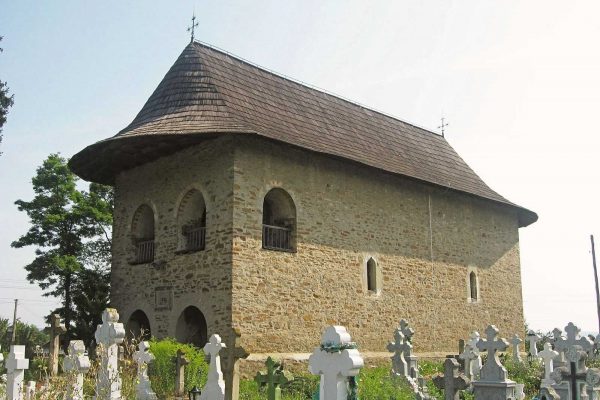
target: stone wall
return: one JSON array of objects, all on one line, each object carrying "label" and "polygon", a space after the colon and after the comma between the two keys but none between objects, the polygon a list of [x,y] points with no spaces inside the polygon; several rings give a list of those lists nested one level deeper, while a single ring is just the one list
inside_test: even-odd
[{"label": "stone wall", "polygon": [[[518,239],[518,223],[516,213],[509,208],[450,191],[383,173],[377,170],[262,140],[247,138],[236,142],[234,175],[233,244],[233,326],[241,332],[241,343],[250,353],[309,352],[318,344],[323,328],[332,323],[346,326],[363,351],[384,351],[400,318],[408,319],[417,332],[414,343],[417,352],[456,351],[458,339],[467,337],[471,330],[483,330],[488,323],[496,324],[505,338],[524,329]],[[284,188],[294,200],[297,211],[297,251],[293,253],[263,250],[261,241],[262,205],[265,194],[274,187]],[[366,262],[371,256],[376,260],[382,281],[381,292],[377,294],[367,291]],[[478,302],[470,301],[468,280],[470,271],[476,271],[479,284]]]},{"label": "stone wall", "polygon": [[[120,312],[122,321],[127,322],[133,312],[140,309],[149,317],[152,334],[158,337],[176,337],[176,324],[183,310],[188,306],[195,306],[205,315],[209,334],[215,332],[229,332],[231,324],[231,280],[233,153],[229,138],[219,138],[168,156],[120,174],[116,181],[113,242],[112,287],[111,302]],[[181,201],[187,192],[192,189],[201,190],[206,206],[206,250],[183,254],[177,253],[179,242],[180,227],[177,223],[177,215]],[[141,204],[147,204],[154,210],[156,251],[154,263],[133,265],[129,262],[135,255],[131,234],[131,224],[134,213]],[[170,298],[171,305],[166,307],[157,304],[157,296]]]}]

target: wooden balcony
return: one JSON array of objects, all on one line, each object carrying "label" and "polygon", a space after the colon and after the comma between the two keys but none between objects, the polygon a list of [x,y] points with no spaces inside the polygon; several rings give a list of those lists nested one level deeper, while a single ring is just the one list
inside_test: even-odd
[{"label": "wooden balcony", "polygon": [[281,251],[294,251],[292,244],[292,233],[291,229],[283,227],[268,225],[263,224],[262,241],[262,247],[265,249]]}]

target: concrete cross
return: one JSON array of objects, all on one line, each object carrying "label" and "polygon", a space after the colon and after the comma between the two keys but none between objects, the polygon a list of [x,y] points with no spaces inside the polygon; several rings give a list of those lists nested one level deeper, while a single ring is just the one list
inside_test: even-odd
[{"label": "concrete cross", "polygon": [[137,384],[136,386],[137,400],[155,400],[158,398],[152,389],[150,380],[148,376],[148,364],[155,359],[154,355],[149,351],[150,347],[148,341],[141,341],[138,345],[138,350],[133,355],[133,359],[137,365]]},{"label": "concrete cross", "polygon": [[542,378],[541,385],[543,387],[550,387],[554,382],[550,376],[554,369],[553,360],[559,356],[559,353],[553,350],[551,343],[547,342],[544,345],[544,350],[537,355],[543,360],[545,370],[544,374],[544,378]]},{"label": "concrete cross", "polygon": [[414,329],[410,327],[408,322],[404,319],[401,319],[399,325],[400,328],[407,342],[412,342],[412,337],[415,333]]},{"label": "concrete cross", "polygon": [[477,331],[473,331],[470,335],[469,339],[467,343],[471,346],[472,352],[477,356],[475,360],[472,361],[472,370],[473,376],[479,376],[482,366],[482,361],[480,353],[478,346],[478,343],[480,339],[480,335]]},{"label": "concrete cross", "polygon": [[566,352],[568,348],[577,345],[587,352],[589,351],[593,344],[587,337],[579,337],[580,329],[570,321],[569,324],[565,327],[565,331],[567,335],[566,339],[560,337],[555,340],[555,349],[559,351]]},{"label": "concrete cross", "polygon": [[444,362],[444,374],[439,374],[432,378],[436,387],[441,390],[444,390],[445,400],[459,400],[460,396],[459,395],[460,390],[463,390],[468,388],[470,384],[470,380],[463,375],[459,373],[459,363],[453,358],[447,358]]},{"label": "concrete cross", "polygon": [[464,361],[464,366],[465,374],[468,379],[473,379],[475,375],[474,376],[473,368],[474,360],[478,359],[478,355],[473,351],[473,349],[470,344],[466,344],[462,353],[459,354],[459,358]]},{"label": "concrete cross", "polygon": [[283,370],[282,364],[275,361],[270,357],[268,357],[265,363],[267,369],[266,373],[260,372],[257,373],[254,379],[259,385],[267,385],[267,396],[268,400],[281,400],[281,386],[289,382],[294,379],[289,372]]},{"label": "concrete cross", "polygon": [[240,360],[248,357],[249,353],[241,346],[237,344],[241,337],[241,332],[236,328],[232,328],[228,337],[227,348],[223,351],[222,364],[224,370],[223,372],[225,383],[225,396],[226,400],[237,400],[239,397],[239,388],[240,374],[239,370],[240,364]]},{"label": "concrete cross", "polygon": [[531,330],[529,330],[527,334],[526,339],[529,344],[529,355],[534,358],[538,358],[537,343],[541,338],[535,331]]},{"label": "concrete cross", "polygon": [[22,398],[24,387],[24,371],[29,368],[29,360],[25,358],[25,346],[21,345],[10,345],[10,352],[6,361],[7,376],[6,395],[6,400],[21,400]]},{"label": "concrete cross", "polygon": [[84,398],[83,389],[84,377],[91,365],[89,358],[85,353],[85,346],[83,341],[79,340],[73,340],[69,342],[68,354],[64,360],[64,371],[71,376],[69,378],[70,383],[66,397],[67,400],[83,400]]},{"label": "concrete cross", "polygon": [[394,332],[394,342],[388,343],[387,348],[388,352],[394,353],[392,357],[392,374],[396,376],[403,376],[408,377],[409,373],[407,363],[405,357],[405,351],[407,347],[412,348],[412,345],[405,340],[405,337],[400,328],[396,328]]},{"label": "concrete cross", "polygon": [[50,339],[49,354],[50,372],[51,376],[56,376],[58,373],[59,358],[60,342],[60,335],[61,335],[67,332],[65,325],[61,324],[60,316],[57,314],[52,314],[50,320]]},{"label": "concrete cross", "polygon": [[516,333],[511,340],[510,342],[512,346],[513,352],[513,358],[515,362],[520,363],[522,362],[521,356],[519,350],[519,345],[523,342]]},{"label": "concrete cross", "polygon": [[588,368],[586,375],[586,385],[588,397],[588,400],[600,400],[600,369],[594,368]]},{"label": "concrete cross", "polygon": [[219,352],[227,346],[222,342],[221,337],[217,334],[213,334],[203,348],[205,354],[210,356],[210,362],[206,385],[203,390],[200,399],[203,400],[223,400],[225,397],[225,383],[221,369],[221,362]]},{"label": "concrete cross", "polygon": [[481,370],[481,380],[488,381],[507,381],[507,371],[502,365],[497,355],[497,351],[505,351],[508,346],[508,342],[502,338],[496,339],[499,331],[494,325],[489,325],[485,332],[487,339],[480,339],[477,345],[481,351],[487,351],[488,354],[487,359]]},{"label": "concrete cross", "polygon": [[179,348],[177,352],[175,358],[176,372],[175,393],[176,397],[183,397],[185,394],[185,366],[189,364],[189,360],[185,357],[185,353]]},{"label": "concrete cross", "polygon": [[[320,383],[320,391],[319,400],[340,399],[346,399],[348,395],[348,387],[347,383],[348,377],[352,377],[356,376],[364,365],[364,361],[357,349],[352,348],[351,337],[344,326],[330,326],[324,331],[321,341],[321,346],[316,348],[309,358],[309,370],[312,374],[321,376]],[[334,351],[337,347],[340,351]]]},{"label": "concrete cross", "polygon": [[407,376],[414,378],[416,378],[418,374],[418,364],[417,357],[412,354],[412,338],[415,332],[409,325],[409,324],[405,319],[401,319],[399,325],[405,339],[405,343],[411,345],[405,347],[404,352],[404,358],[407,364]]},{"label": "concrete cross", "polygon": [[560,374],[560,380],[557,381],[567,381],[569,385],[570,400],[581,400],[581,394],[584,393],[585,382],[587,377],[587,369],[583,362],[588,354],[578,345],[574,345],[567,350],[566,355],[569,362],[569,367],[568,369],[564,367],[559,370]]},{"label": "concrete cross", "polygon": [[36,382],[34,381],[28,381],[28,383],[26,387],[25,388],[25,400],[33,400],[35,399],[36,389]]},{"label": "concrete cross", "polygon": [[118,368],[118,364],[119,346],[123,341],[125,337],[125,330],[123,324],[118,322],[120,316],[115,308],[106,308],[102,315],[102,324],[98,325],[95,335],[96,343],[98,344],[97,353],[100,356],[101,364],[96,385],[96,398],[100,400],[109,399],[121,399],[121,381]]},{"label": "concrete cross", "polygon": [[559,341],[563,338],[562,334],[562,330],[558,329],[559,328],[554,328],[552,332],[553,336],[553,338],[549,340],[553,345],[554,346],[554,350],[558,351],[559,355],[553,362],[554,366],[554,368],[564,366],[566,365],[566,361],[564,355],[564,351],[558,348],[557,347],[557,341]]}]

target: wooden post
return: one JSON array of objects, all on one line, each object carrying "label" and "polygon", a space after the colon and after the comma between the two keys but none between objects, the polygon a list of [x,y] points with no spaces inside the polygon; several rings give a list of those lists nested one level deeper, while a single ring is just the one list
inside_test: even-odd
[{"label": "wooden post", "polygon": [[590,234],[592,252],[593,266],[594,270],[595,286],[596,290],[597,308],[598,317],[599,331],[600,333],[600,293],[598,279],[598,275],[596,261],[595,253],[594,236]]}]

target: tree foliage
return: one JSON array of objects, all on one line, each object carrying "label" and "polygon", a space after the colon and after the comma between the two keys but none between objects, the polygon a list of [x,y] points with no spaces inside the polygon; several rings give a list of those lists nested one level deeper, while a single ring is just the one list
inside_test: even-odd
[{"label": "tree foliage", "polygon": [[[14,103],[14,95],[9,95],[9,89],[6,82],[0,81],[0,145],[3,137],[2,132],[2,128],[6,121],[8,112],[10,108]],[[4,51],[0,47],[0,52]],[[2,36],[0,36],[0,41],[2,40]]]},{"label": "tree foliage", "polygon": [[64,318],[67,331],[66,340],[76,334],[78,338],[88,342],[92,339],[95,325],[101,322],[101,310],[105,308],[108,302],[108,271],[110,260],[110,253],[113,199],[112,188],[92,183],[87,191],[77,189],[77,177],[69,170],[66,160],[57,154],[51,154],[38,169],[32,181],[35,196],[31,201],[17,200],[15,203],[20,211],[26,212],[30,220],[30,229],[11,245],[17,248],[36,245],[35,259],[24,268],[28,271],[27,279],[32,283],[36,283],[45,291],[44,295],[60,298],[63,305],[55,311]]}]

